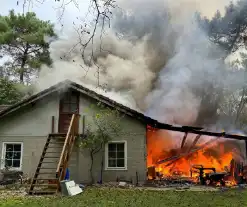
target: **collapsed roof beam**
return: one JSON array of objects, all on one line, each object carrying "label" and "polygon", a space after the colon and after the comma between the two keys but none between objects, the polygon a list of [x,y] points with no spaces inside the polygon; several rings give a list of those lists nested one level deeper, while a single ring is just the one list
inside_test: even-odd
[{"label": "collapsed roof beam", "polygon": [[153,121],[149,119],[150,120],[147,120],[148,125],[149,125],[155,128],[160,129],[168,130],[173,131],[188,133],[192,133],[193,134],[210,136],[215,137],[219,137],[231,139],[243,140],[247,141],[247,136],[243,136],[239,135],[228,134],[224,132],[218,133],[220,132],[212,132],[200,130],[204,128],[200,128],[198,127],[180,126],[175,126],[161,123],[154,120]]}]

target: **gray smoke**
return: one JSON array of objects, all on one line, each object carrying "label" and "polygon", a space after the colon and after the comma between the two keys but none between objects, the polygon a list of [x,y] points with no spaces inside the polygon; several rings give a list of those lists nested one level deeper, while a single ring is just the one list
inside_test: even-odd
[{"label": "gray smoke", "polygon": [[[51,56],[54,62],[52,68],[43,67],[36,84],[38,91],[65,79],[70,79],[88,87],[134,109],[139,110],[160,121],[174,124],[192,124],[197,120],[203,99],[198,94],[210,86],[223,89],[225,82],[221,82],[225,67],[221,58],[222,52],[208,40],[208,38],[198,26],[194,17],[197,9],[207,15],[212,15],[217,9],[222,7],[230,1],[214,1],[184,0],[175,1],[169,0],[135,0],[133,1],[121,1],[117,2],[121,9],[115,10],[111,27],[101,39],[99,30],[94,39],[94,45],[86,48],[84,60],[81,55],[81,47],[78,43],[78,34],[74,31],[70,32],[67,37],[59,39],[51,44]],[[106,91],[96,87],[98,83],[98,69],[100,72],[99,81]],[[94,53],[95,64],[90,64],[92,49]]]},{"label": "gray smoke", "polygon": [[202,98],[195,92],[201,92],[206,87],[213,85],[213,86],[223,88],[222,76],[224,67],[221,57],[222,52],[220,51],[209,41],[207,36],[201,31],[196,23],[192,19],[179,30],[180,34],[175,44],[175,53],[173,57],[169,59],[165,66],[160,72],[158,85],[154,91],[149,94],[148,101],[152,104],[147,113],[147,114],[156,116],[160,121],[178,124],[191,124],[195,122],[201,105]]}]

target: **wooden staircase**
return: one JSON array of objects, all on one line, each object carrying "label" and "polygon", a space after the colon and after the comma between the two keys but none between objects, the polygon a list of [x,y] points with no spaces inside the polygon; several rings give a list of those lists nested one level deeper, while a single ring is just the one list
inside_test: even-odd
[{"label": "wooden staircase", "polygon": [[60,181],[64,179],[66,171],[74,144],[76,136],[78,135],[78,130],[79,114],[73,114],[67,134],[49,134],[46,142],[36,170],[31,183],[29,191],[29,195],[53,194],[60,192]]}]

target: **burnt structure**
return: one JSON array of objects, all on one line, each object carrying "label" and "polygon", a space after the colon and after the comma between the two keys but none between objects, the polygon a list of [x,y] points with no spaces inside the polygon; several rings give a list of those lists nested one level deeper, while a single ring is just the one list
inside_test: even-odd
[{"label": "burnt structure", "polygon": [[[182,139],[180,148],[178,150],[178,154],[170,157],[167,157],[156,162],[156,166],[162,164],[164,168],[168,167],[174,164],[178,160],[182,158],[186,158],[200,150],[207,148],[211,143],[216,141],[222,138],[239,140],[243,140],[247,143],[247,136],[243,136],[239,135],[229,134],[225,132],[215,132],[203,131],[203,128],[196,127],[182,126],[175,126],[161,123],[154,121],[149,125],[149,129],[160,130],[160,129],[179,132],[184,132],[184,135]],[[235,161],[236,160],[232,160],[230,164],[230,169],[223,172],[217,172],[215,167],[208,166],[206,167],[202,166],[206,163],[199,163],[202,165],[195,165],[191,167],[191,178],[195,178],[195,176],[192,176],[192,173],[197,173],[196,177],[198,180],[194,182],[202,185],[217,186],[225,186],[227,181],[227,184],[232,185],[246,183],[247,173],[247,165],[245,168],[243,164]],[[161,180],[168,179],[159,175],[155,171],[155,167],[148,167],[148,178],[152,180],[158,179]],[[215,138],[199,146],[197,144],[200,139],[201,135],[211,136]],[[189,133],[197,135],[189,146],[185,144],[187,137]]]}]

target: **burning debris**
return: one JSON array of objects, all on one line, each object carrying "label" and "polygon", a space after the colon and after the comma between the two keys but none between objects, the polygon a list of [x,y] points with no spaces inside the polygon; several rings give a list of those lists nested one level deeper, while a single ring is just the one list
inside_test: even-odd
[{"label": "burning debris", "polygon": [[[148,167],[147,174],[149,180],[157,180],[161,181],[167,185],[170,183],[177,183],[198,184],[210,186],[232,186],[246,182],[246,170],[244,167],[244,163],[245,159],[241,152],[241,145],[239,141],[227,140],[221,140],[220,137],[213,138],[197,135],[194,137],[187,133],[183,136],[177,132],[175,133],[170,133],[164,130],[158,130],[149,128],[147,134],[147,147],[148,151],[147,162]],[[181,139],[181,142],[176,141]]]}]

